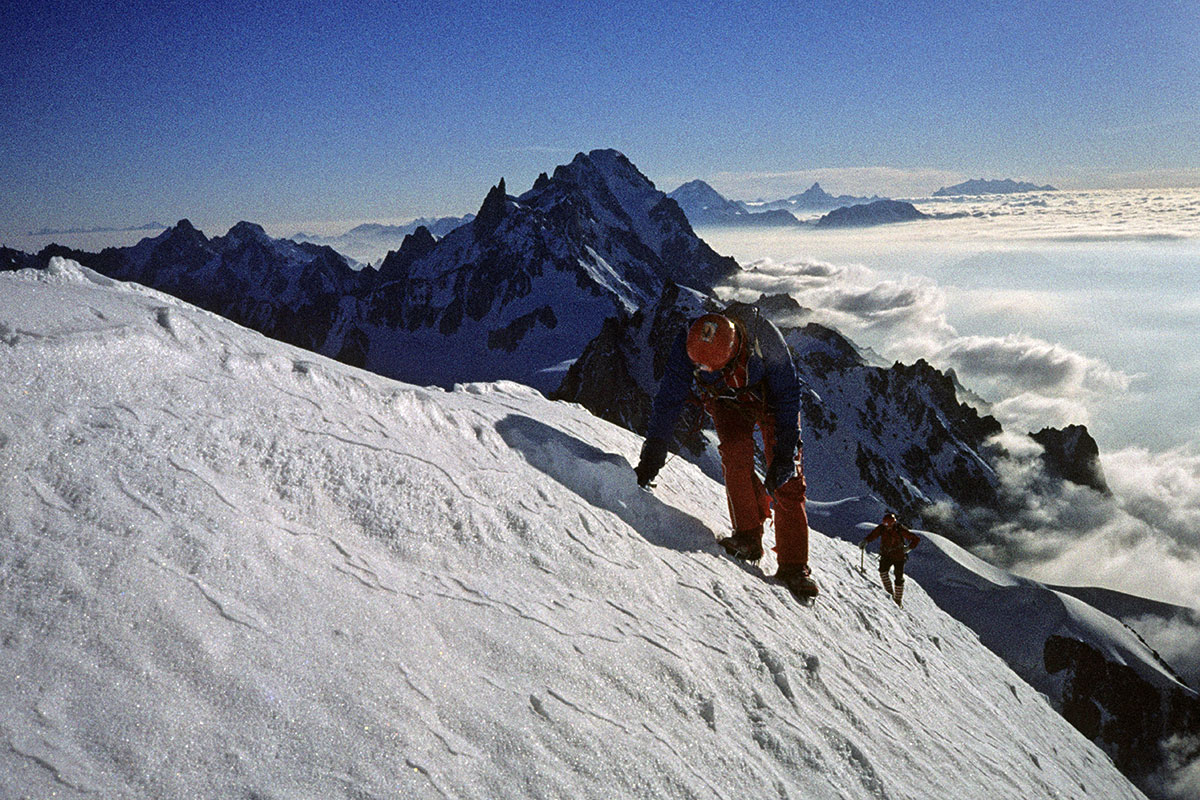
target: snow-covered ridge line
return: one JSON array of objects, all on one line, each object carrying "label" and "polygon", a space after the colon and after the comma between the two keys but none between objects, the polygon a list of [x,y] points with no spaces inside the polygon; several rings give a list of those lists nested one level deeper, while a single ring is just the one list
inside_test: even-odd
[{"label": "snow-covered ridge line", "polygon": [[471,384],[450,393],[399,384],[266,338],[153,291],[109,281],[62,260],[46,271],[0,274],[0,536],[3,702],[0,794],[178,798],[202,796],[615,797],[1141,797],[1104,756],[915,585],[900,611],[859,574],[856,549],[816,533],[812,553],[826,592],[812,609],[716,551],[713,540],[726,515],[721,487],[679,459],[668,466],[656,496],[637,489],[628,466],[640,443],[634,435],[514,383]]},{"label": "snow-covered ridge line", "polygon": [[[579,155],[518,197],[508,195],[503,180],[490,189],[475,217],[438,238],[420,226],[374,269],[356,270],[333,248],[270,238],[261,226],[243,221],[223,236],[209,238],[185,220],[156,237],[127,248],[111,248],[97,254],[50,247],[38,254],[38,263],[54,256],[70,257],[103,274],[163,290],[276,338],[390,377],[446,387],[465,381],[514,379],[548,392],[559,386],[562,365],[575,359],[606,318],[635,309],[657,297],[669,280],[702,289],[738,269],[733,259],[721,257],[695,235],[679,208],[617,151],[599,150]],[[12,268],[30,259],[0,251],[0,266]]]}]

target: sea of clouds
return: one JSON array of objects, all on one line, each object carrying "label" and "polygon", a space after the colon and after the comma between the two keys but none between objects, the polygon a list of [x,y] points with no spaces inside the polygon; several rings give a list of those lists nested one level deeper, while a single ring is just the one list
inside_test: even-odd
[{"label": "sea of clouds", "polygon": [[[886,359],[909,363],[922,358],[942,369],[953,369],[965,387],[988,401],[984,408],[1003,424],[1008,458],[1001,477],[1010,496],[1021,500],[1020,511],[1004,519],[981,520],[975,550],[987,559],[1048,583],[1103,586],[1197,609],[1200,596],[1200,442],[1184,434],[1169,448],[1154,448],[1127,441],[1114,449],[1101,445],[1101,462],[1112,496],[1072,485],[1033,495],[1033,484],[1044,481],[1037,444],[1024,435],[1046,426],[1089,425],[1107,410],[1129,404],[1131,395],[1146,391],[1143,375],[1119,368],[1090,348],[1063,344],[1090,307],[1079,299],[1107,291],[1089,270],[1096,264],[1127,264],[1127,273],[1104,280],[1137,280],[1140,286],[1158,286],[1162,276],[1137,272],[1149,269],[1136,248],[1147,242],[1196,240],[1200,233],[1200,193],[1194,191],[1058,193],[916,202],[924,211],[965,211],[961,217],[822,236],[802,231],[782,240],[759,234],[700,231],[718,251],[733,254],[746,269],[720,291],[723,299],[755,300],[760,293],[791,295],[819,321],[874,349]],[[1151,630],[1152,643],[1187,659],[1177,640],[1194,649],[1195,619],[1181,620],[1189,635],[1181,640],[1167,623]],[[1078,268],[1063,265],[1062,250],[1048,260],[1038,250],[1090,241]],[[1162,284],[1162,309],[1180,308],[1197,302]],[[952,318],[963,303],[969,303],[971,331],[962,332]],[[953,269],[920,271],[924,255],[930,264],[952,252]],[[1193,422],[1182,418],[1164,421],[1190,432]],[[1139,335],[1132,327],[1112,332],[1114,338]],[[1163,350],[1186,360],[1187,348]],[[889,268],[889,252],[897,253],[897,268]],[[1036,277],[1044,274],[1053,285],[1039,286]],[[1153,396],[1138,401],[1152,408]]]}]

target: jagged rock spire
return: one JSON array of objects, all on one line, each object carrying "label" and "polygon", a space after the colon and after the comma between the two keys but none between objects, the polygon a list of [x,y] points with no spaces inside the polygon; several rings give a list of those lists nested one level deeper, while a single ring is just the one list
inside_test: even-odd
[{"label": "jagged rock spire", "polygon": [[507,196],[504,179],[502,177],[498,184],[491,188],[477,214],[473,224],[476,238],[491,232],[503,220],[507,213]]}]

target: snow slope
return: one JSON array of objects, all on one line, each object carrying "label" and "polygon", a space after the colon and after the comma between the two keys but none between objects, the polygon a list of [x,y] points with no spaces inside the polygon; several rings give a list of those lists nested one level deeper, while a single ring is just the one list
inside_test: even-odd
[{"label": "snow slope", "polygon": [[474,384],[448,392],[399,384],[278,343],[162,294],[109,280],[57,258],[48,271],[0,274],[0,673],[0,797],[110,797],[1035,798],[1140,798],[1114,767],[965,628],[938,609],[914,582],[901,611],[860,575],[854,546],[814,533],[813,562],[825,593],[811,608],[716,551],[726,512],[721,487],[678,458],[666,467],[655,496],[638,490],[629,467],[641,442],[630,433],[513,383]]},{"label": "snow slope", "polygon": [[[1196,696],[1147,646],[1133,631],[1116,618],[1064,592],[992,566],[942,536],[925,531],[917,531],[924,541],[910,556],[905,574],[918,580],[936,602],[978,633],[982,642],[999,655],[1037,689],[1056,698],[1059,693],[1056,679],[1045,671],[1044,644],[1051,635],[1079,640],[1098,650],[1109,662],[1129,666],[1144,680],[1158,688]],[[858,520],[878,518],[884,509],[874,498],[865,498],[857,502],[809,503],[810,517],[829,534],[857,543],[875,526]],[[873,557],[868,574],[875,577],[877,565]],[[871,548],[872,557],[878,552],[877,545]]]}]

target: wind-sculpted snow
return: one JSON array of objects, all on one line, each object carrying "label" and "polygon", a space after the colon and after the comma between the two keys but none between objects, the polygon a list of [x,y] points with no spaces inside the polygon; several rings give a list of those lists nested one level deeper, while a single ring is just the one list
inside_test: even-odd
[{"label": "wind-sculpted snow", "polygon": [[[976,631],[982,642],[1054,703],[1083,733],[1104,747],[1127,775],[1134,775],[1158,797],[1191,797],[1195,786],[1185,785],[1188,763],[1199,764],[1200,697],[1145,640],[1122,622],[1062,590],[1006,572],[980,560],[944,537],[921,531],[924,540],[910,556],[905,571],[910,578],[916,578],[938,606]],[[828,533],[852,542],[860,541],[873,526],[858,521],[878,506],[873,497],[830,503],[809,503],[810,519]],[[1137,599],[1112,593],[1108,605],[1137,605]],[[873,555],[867,559],[867,575],[875,577],[877,563]]]},{"label": "wind-sculpted snow", "polygon": [[813,607],[801,607],[784,589],[717,553],[726,510],[721,487],[678,458],[666,466],[655,495],[637,489],[629,464],[640,444],[634,435],[515,383],[471,384],[449,393],[399,384],[270,340],[158,293],[106,280],[59,259],[48,270],[0,275],[0,585],[0,795],[40,797],[494,797],[1137,798],[1138,792],[1032,690],[914,584],[901,611],[859,574],[855,548],[815,533],[812,556],[824,593]]}]

